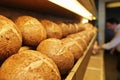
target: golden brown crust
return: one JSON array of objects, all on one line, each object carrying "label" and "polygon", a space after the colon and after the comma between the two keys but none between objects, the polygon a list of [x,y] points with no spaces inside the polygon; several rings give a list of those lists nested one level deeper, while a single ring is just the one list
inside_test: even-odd
[{"label": "golden brown crust", "polygon": [[61,80],[59,72],[56,65],[55,64],[51,59],[44,55],[39,52],[31,50],[28,50],[20,52],[20,54],[16,54],[7,59],[2,66],[0,70],[0,80]]},{"label": "golden brown crust", "polygon": [[86,29],[82,26],[80,25],[79,25],[76,23],[73,24],[76,29],[76,32],[80,32]]},{"label": "golden brown crust", "polygon": [[46,39],[46,31],[44,27],[42,25],[37,19],[30,16],[21,16],[17,18],[15,22],[18,27],[21,31],[23,38],[23,42],[25,45],[32,46],[37,46],[42,40]]},{"label": "golden brown crust", "polygon": [[78,44],[82,46],[83,50],[83,51],[87,48],[87,44],[85,40],[81,37],[80,37],[78,33],[74,34],[72,34],[67,36],[67,38],[71,38],[75,40],[75,42],[76,40]]},{"label": "golden brown crust", "polygon": [[83,50],[82,46],[78,44],[78,42],[71,38],[65,38],[61,40],[63,41],[62,42],[64,46],[68,48],[68,49],[74,56],[74,60],[77,61],[83,54]]},{"label": "golden brown crust", "polygon": [[58,38],[58,39],[62,38],[62,31],[60,27],[55,23],[49,20],[41,20],[42,25],[45,27],[47,33],[47,37],[50,38]]},{"label": "golden brown crust", "polygon": [[74,25],[70,23],[68,24],[69,30],[69,34],[71,34],[76,33],[76,29]]},{"label": "golden brown crust", "polygon": [[66,24],[62,22],[58,24],[59,26],[62,30],[63,37],[66,37],[69,33],[69,26]]},{"label": "golden brown crust", "polygon": [[79,37],[83,38],[86,42],[88,46],[89,43],[90,38],[89,40],[90,37],[87,35],[87,32],[86,34],[84,30],[83,32],[80,32],[78,33]]},{"label": "golden brown crust", "polygon": [[1,63],[3,59],[4,62],[5,59],[13,54],[17,53],[17,52],[21,46],[22,44],[22,39],[21,34],[17,31],[19,30],[15,30],[17,29],[15,24],[9,19],[1,15],[0,16],[0,63]]},{"label": "golden brown crust", "polygon": [[19,50],[18,52],[20,53],[22,51],[28,50],[32,50],[32,48],[28,46],[22,46]]},{"label": "golden brown crust", "polygon": [[64,46],[63,45],[61,41],[61,40],[53,38],[49,38],[51,39],[47,39],[41,42],[37,48],[37,51],[39,51],[44,54],[45,54],[49,57],[53,59],[57,65],[61,73],[61,74],[65,74],[66,73],[72,68],[74,63],[74,59],[73,55],[68,49],[68,47]]}]

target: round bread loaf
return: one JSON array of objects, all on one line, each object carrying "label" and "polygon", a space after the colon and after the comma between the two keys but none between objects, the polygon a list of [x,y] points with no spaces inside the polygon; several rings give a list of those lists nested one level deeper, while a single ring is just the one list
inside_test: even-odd
[{"label": "round bread loaf", "polygon": [[20,54],[17,54],[13,55],[6,60],[1,67],[0,72],[0,80],[61,80],[61,79],[58,69],[56,65],[51,59],[44,55],[39,52],[31,50],[28,50],[20,52]]},{"label": "round bread loaf", "polygon": [[76,29],[74,25],[70,23],[68,24],[69,30],[69,34],[71,34],[76,33]]},{"label": "round bread loaf", "polygon": [[55,23],[49,20],[41,20],[42,25],[45,27],[47,33],[47,37],[50,38],[58,38],[58,39],[62,38],[62,31],[60,27]]},{"label": "round bread loaf", "polygon": [[88,23],[84,23],[86,24],[83,24],[86,30],[92,30],[94,28],[92,24]]},{"label": "round bread loaf", "polygon": [[79,34],[84,35],[87,37],[87,40],[88,44],[94,35],[95,34],[91,31],[86,30],[81,33]]},{"label": "round bread loaf", "polygon": [[27,50],[31,50],[31,47],[26,46],[22,46],[19,50],[18,52],[24,51]]},{"label": "round bread loaf", "polygon": [[86,51],[87,45],[87,44],[85,40],[81,37],[80,37],[78,33],[74,34],[72,34],[67,36],[67,38],[70,38],[75,40],[75,42],[76,40],[78,44],[82,46],[84,52],[85,49]]},{"label": "round bread loaf", "polygon": [[86,42],[88,46],[90,39],[90,35],[89,37],[86,31],[83,31],[78,33],[79,37],[83,38]]},{"label": "round bread loaf", "polygon": [[74,61],[77,61],[83,54],[83,50],[82,46],[77,43],[78,42],[71,38],[65,38],[61,40],[64,46],[68,48],[69,52],[70,50],[74,56]]},{"label": "round bread loaf", "polygon": [[91,40],[95,34],[94,33],[93,31],[86,31],[86,32],[90,39]]},{"label": "round bread loaf", "polygon": [[45,54],[52,59],[53,59],[53,60],[57,65],[61,74],[65,74],[66,73],[73,67],[74,63],[74,58],[73,54],[69,51],[68,50],[66,46],[63,46],[61,40],[53,38],[49,38],[51,39],[47,39],[41,42],[37,48],[37,51],[39,51],[44,54]]},{"label": "round bread loaf", "polygon": [[91,32],[93,34],[95,34],[97,32],[97,28],[92,25],[93,24],[87,23],[85,25],[84,23],[85,30],[87,30]]},{"label": "round bread loaf", "polygon": [[60,23],[58,24],[59,26],[62,30],[63,37],[66,37],[69,33],[69,28],[67,24],[63,23]]},{"label": "round bread loaf", "polygon": [[0,63],[2,63],[5,59],[13,54],[17,53],[22,44],[22,38],[20,33],[15,24],[9,19],[1,15],[0,16]]},{"label": "round bread loaf", "polygon": [[94,25],[94,29],[93,29],[95,34],[96,34],[98,30],[97,29]]},{"label": "round bread loaf", "polygon": [[76,30],[76,32],[79,32],[85,30],[85,28],[84,27],[79,25],[76,23],[72,24],[75,26]]},{"label": "round bread loaf", "polygon": [[46,31],[44,27],[42,25],[37,19],[30,16],[21,16],[17,18],[15,22],[17,26],[18,26],[22,33],[23,39],[23,44],[30,46],[37,46],[42,40],[46,39]]}]

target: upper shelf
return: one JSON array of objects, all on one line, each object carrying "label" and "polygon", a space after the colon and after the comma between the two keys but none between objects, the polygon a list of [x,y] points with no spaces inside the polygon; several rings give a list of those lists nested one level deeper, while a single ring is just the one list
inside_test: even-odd
[{"label": "upper shelf", "polygon": [[[89,11],[88,13],[90,12],[89,10],[89,9],[87,10],[87,7],[86,9],[80,4],[81,2],[79,3],[80,0],[79,1],[75,0],[66,0],[62,1],[64,0],[1,0],[0,3],[1,6],[11,7],[16,8],[20,8],[30,10],[38,11],[44,14],[45,12],[45,14],[49,14],[57,16],[64,17],[72,19],[75,18],[73,19],[77,18],[76,19],[80,18],[80,16],[87,18],[88,17],[86,17],[80,14],[83,12],[85,14],[87,13],[85,12],[82,11],[81,10],[79,6],[81,6],[86,10],[84,11],[88,11]],[[92,11],[91,11],[92,12],[90,18],[87,19],[92,19],[94,15],[96,17]],[[69,4],[62,5],[59,3],[59,2],[63,2],[61,3],[63,4],[67,1],[69,1],[66,3],[69,3]],[[78,11],[77,10],[76,12],[76,8],[79,8],[77,9],[81,11]],[[85,2],[85,0],[82,1]],[[55,2],[56,1],[57,1],[57,3]],[[91,8],[93,7],[92,5]],[[72,3],[71,5],[70,3]],[[88,4],[90,4],[89,2]],[[73,7],[70,7],[71,6]]]},{"label": "upper shelf", "polygon": [[95,16],[97,16],[96,13],[96,9],[95,5],[94,0],[78,0],[89,12],[93,14],[93,16],[97,17]]}]

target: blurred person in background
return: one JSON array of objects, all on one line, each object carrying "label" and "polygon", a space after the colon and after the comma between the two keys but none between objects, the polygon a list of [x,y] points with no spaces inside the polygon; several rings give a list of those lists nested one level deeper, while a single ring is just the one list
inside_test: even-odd
[{"label": "blurred person in background", "polygon": [[106,24],[107,28],[113,31],[115,35],[112,40],[106,43],[101,46],[94,46],[94,50],[98,51],[102,49],[108,50],[113,49],[111,53],[111,55],[116,48],[117,52],[116,54],[118,54],[117,63],[118,77],[118,79],[116,80],[120,80],[120,25],[118,20],[114,18],[111,18],[106,20]]}]

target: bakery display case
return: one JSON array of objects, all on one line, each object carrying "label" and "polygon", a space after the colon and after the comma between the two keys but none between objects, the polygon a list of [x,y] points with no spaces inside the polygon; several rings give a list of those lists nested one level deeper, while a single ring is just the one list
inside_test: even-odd
[{"label": "bakery display case", "polygon": [[[16,56],[22,56],[22,51],[26,50],[30,50],[32,49],[45,54],[54,61],[58,68],[60,72],[62,80],[82,80],[84,76],[88,62],[92,52],[93,45],[96,39],[97,32],[97,28],[92,25],[92,24],[88,23],[89,20],[95,20],[96,18],[96,11],[95,7],[94,2],[93,0],[87,0],[87,2],[83,0],[63,0],[65,1],[57,0],[16,0],[4,0],[0,1],[0,15],[2,15],[10,19],[15,23],[21,32],[23,42],[20,45],[24,46],[17,52],[21,54]],[[3,64],[1,69],[1,74],[4,75],[3,70],[4,73],[5,68],[5,67],[9,62],[10,61],[8,58],[8,63],[7,60]],[[60,78],[56,77],[56,74],[57,74],[58,77],[59,72],[57,72],[57,68],[55,71],[58,73],[54,73],[56,80],[61,80]],[[34,63],[34,65],[30,63],[30,67],[35,65],[38,67],[37,63],[35,64],[34,61],[30,61]],[[24,56],[29,56],[26,54],[30,51],[26,51]],[[35,56],[38,54],[34,51],[32,52],[37,54],[36,55],[30,55]],[[46,65],[50,65],[49,60]],[[6,71],[5,76],[10,71]],[[7,56],[11,56],[12,55],[7,54]],[[26,46],[26,45],[31,47],[23,47]],[[12,24],[8,22],[9,24],[13,25],[15,24]],[[4,79],[3,77],[1,78],[0,76],[0,79]],[[36,27],[34,29],[33,25],[34,26]],[[43,62],[45,61],[42,58]],[[0,18],[1,19],[3,19],[3,17]],[[7,19],[4,20],[8,21]],[[54,72],[54,70],[52,67],[53,71]],[[89,7],[87,5],[88,3]],[[42,64],[39,62],[38,62],[38,63]],[[33,35],[38,35],[36,36]],[[63,54],[62,56],[60,55]],[[44,78],[47,79],[49,78]]]}]

